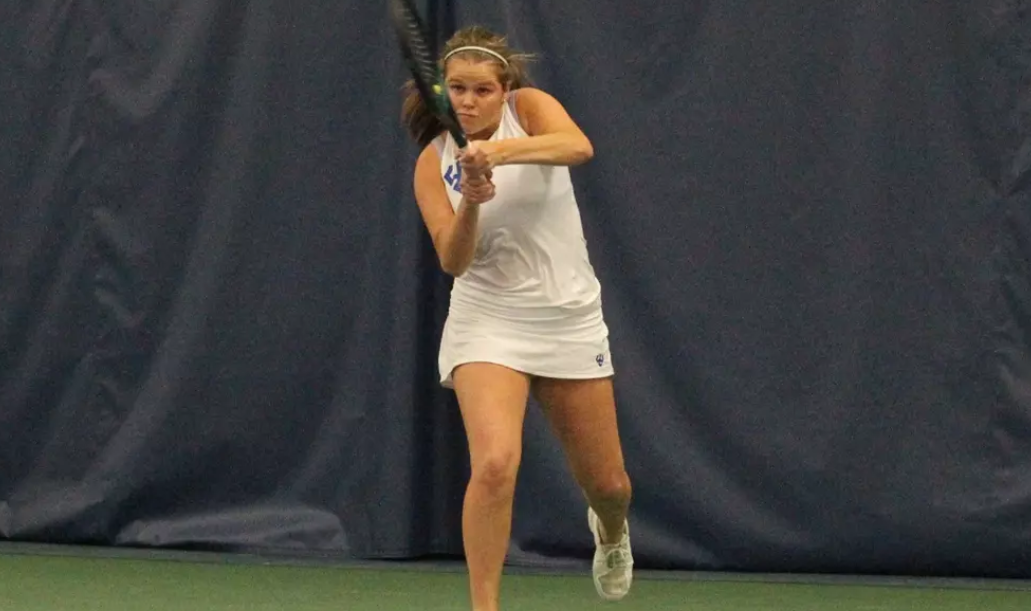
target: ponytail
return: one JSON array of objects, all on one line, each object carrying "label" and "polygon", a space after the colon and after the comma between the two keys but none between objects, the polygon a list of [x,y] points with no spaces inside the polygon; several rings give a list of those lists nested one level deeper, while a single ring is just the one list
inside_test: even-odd
[{"label": "ponytail", "polygon": [[443,124],[430,109],[420,94],[413,80],[409,80],[403,88],[406,93],[402,107],[402,119],[407,129],[409,135],[422,149],[445,130]]}]

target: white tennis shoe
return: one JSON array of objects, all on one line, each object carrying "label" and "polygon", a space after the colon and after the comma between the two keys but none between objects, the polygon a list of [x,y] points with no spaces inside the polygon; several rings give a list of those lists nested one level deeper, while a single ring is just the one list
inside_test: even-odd
[{"label": "white tennis shoe", "polygon": [[632,581],[633,560],[630,543],[628,522],[624,522],[624,532],[618,543],[608,544],[602,543],[600,534],[601,528],[600,520],[594,510],[589,508],[588,513],[588,519],[589,527],[593,535],[596,548],[594,556],[592,570],[594,583],[599,596],[610,601],[620,600],[628,594]]}]

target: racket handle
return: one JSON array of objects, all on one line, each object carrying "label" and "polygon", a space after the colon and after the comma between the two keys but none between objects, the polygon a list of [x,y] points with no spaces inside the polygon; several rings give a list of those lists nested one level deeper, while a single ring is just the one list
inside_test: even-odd
[{"label": "racket handle", "polygon": [[[458,137],[456,137],[456,143],[458,146],[460,152],[464,152],[468,147],[469,141],[462,137],[460,141]],[[472,178],[479,178],[483,175],[473,172],[469,172],[468,175]],[[488,171],[487,178],[490,179],[492,173]]]}]

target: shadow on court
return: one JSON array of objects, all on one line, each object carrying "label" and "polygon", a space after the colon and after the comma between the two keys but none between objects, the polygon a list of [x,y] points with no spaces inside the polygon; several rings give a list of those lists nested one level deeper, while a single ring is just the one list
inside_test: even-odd
[{"label": "shadow on court", "polygon": [[[355,563],[223,554],[118,550],[20,544],[0,545],[0,609],[7,611],[151,610],[155,611],[190,610],[392,611],[396,610],[449,611],[467,609],[465,576],[460,563]],[[629,611],[689,609],[696,611],[1021,611],[1031,608],[1031,582],[1002,580],[870,578],[792,575],[750,575],[640,571],[630,596],[619,603],[605,603],[596,597],[588,572],[567,571],[556,573],[513,568],[504,580],[503,603],[506,611],[577,611],[607,607]]]}]

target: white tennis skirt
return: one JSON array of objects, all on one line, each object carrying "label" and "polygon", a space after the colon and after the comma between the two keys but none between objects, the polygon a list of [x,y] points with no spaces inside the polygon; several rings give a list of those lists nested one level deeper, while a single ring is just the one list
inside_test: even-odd
[{"label": "white tennis skirt", "polygon": [[550,316],[530,319],[513,316],[504,316],[477,308],[451,306],[442,334],[438,363],[442,387],[453,388],[453,370],[460,365],[473,362],[484,362],[496,364],[537,377],[564,379],[592,379],[612,376],[614,372],[609,346],[608,331],[599,300],[594,307]]}]

